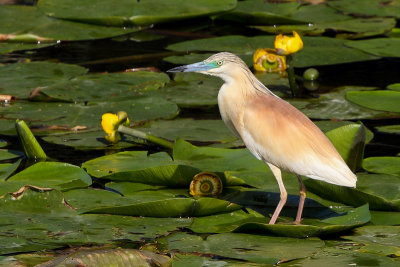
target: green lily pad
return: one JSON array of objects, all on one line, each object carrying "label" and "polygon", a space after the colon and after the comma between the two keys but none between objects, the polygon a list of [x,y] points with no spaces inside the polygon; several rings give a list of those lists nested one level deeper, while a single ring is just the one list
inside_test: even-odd
[{"label": "green lily pad", "polygon": [[107,214],[151,217],[164,218],[169,217],[192,216],[204,216],[217,213],[229,212],[240,209],[241,206],[226,201],[213,198],[202,198],[196,199],[184,197],[176,197],[172,194],[167,192],[147,191],[141,191],[134,194],[123,197],[118,194],[107,191],[101,190],[81,189],[83,190],[72,190],[65,193],[65,196],[68,203],[81,213]]},{"label": "green lily pad", "polygon": [[396,226],[394,225],[400,226],[400,212],[377,211],[371,211],[371,219],[370,223],[373,225],[389,225]]},{"label": "green lily pad", "polygon": [[398,49],[400,45],[400,38],[375,38],[373,39],[364,40],[347,42],[346,41],[345,45],[376,56],[383,57],[400,57],[400,53]]},{"label": "green lily pad", "polygon": [[362,161],[364,157],[364,152],[366,141],[366,130],[364,126],[359,124],[350,124],[337,128],[326,133],[327,136],[334,145],[337,150],[352,171],[355,172],[361,165]]},{"label": "green lily pad", "polygon": [[33,43],[8,43],[0,42],[0,54],[4,54],[9,53],[16,51],[20,51],[37,49],[47,47],[54,45],[55,44],[49,43],[39,43],[41,44]]},{"label": "green lily pad", "polygon": [[174,82],[169,83],[166,87],[161,90],[156,91],[153,93],[175,103],[180,107],[185,108],[193,108],[208,107],[217,105],[217,97],[219,89],[222,85],[222,81],[218,78],[208,77],[207,76],[195,73],[187,73],[183,74],[179,74],[174,77]]},{"label": "green lily pad", "polygon": [[10,160],[22,157],[23,155],[24,157],[24,153],[20,151],[5,149],[0,149],[0,161]]},{"label": "green lily pad", "polygon": [[391,84],[387,86],[388,91],[389,90],[400,91],[400,83],[394,83],[396,84]]},{"label": "green lily pad", "polygon": [[387,126],[381,126],[374,128],[379,132],[393,134],[400,134],[400,125],[389,125]]},{"label": "green lily pad", "polygon": [[163,118],[168,119],[176,116],[178,112],[178,108],[175,104],[158,97],[137,96],[133,99],[109,102],[92,102],[86,105],[84,103],[80,104],[66,103],[42,102],[20,101],[3,108],[2,111],[4,118],[11,119],[21,119],[25,121],[32,122],[29,126],[33,127],[36,123],[36,132],[52,130],[53,126],[57,129],[63,129],[67,131],[76,126],[84,126],[88,128],[99,128],[102,114],[109,112],[115,113],[121,110],[125,110],[134,121],[144,121],[159,118]]},{"label": "green lily pad", "polygon": [[368,204],[361,207],[350,211],[347,214],[335,217],[331,217],[323,220],[309,219],[303,219],[301,225],[280,224],[270,225],[268,224],[269,218],[264,218],[250,211],[250,214],[247,214],[242,211],[237,211],[234,213],[228,214],[214,215],[201,218],[196,218],[193,223],[189,228],[196,233],[210,233],[239,232],[252,232],[273,234],[278,236],[299,237],[305,237],[325,235],[341,232],[360,226],[369,222],[371,217],[368,208]]},{"label": "green lily pad", "polygon": [[137,192],[142,191],[156,190],[161,189],[166,187],[162,186],[158,186],[141,183],[123,182],[108,182],[110,183],[106,183],[106,187],[114,190],[124,195],[125,196],[129,195],[133,195]]},{"label": "green lily pad", "polygon": [[359,228],[355,230],[355,235],[349,236],[344,236],[344,238],[354,241],[358,242],[373,243],[390,246],[399,246],[400,242],[400,226],[365,226]]},{"label": "green lily pad", "polygon": [[169,82],[169,77],[164,73],[159,73],[143,71],[139,71],[137,72],[114,73],[104,74],[90,74],[76,77],[66,81],[43,87],[38,90],[35,90],[34,100],[39,99],[44,99],[45,101],[78,102],[93,101],[120,100],[129,98],[130,99],[148,90],[154,90],[164,86],[165,84]]},{"label": "green lily pad", "polygon": [[90,214],[80,215],[70,207],[66,205],[63,194],[56,190],[41,192],[29,187],[17,198],[8,194],[0,199],[0,252],[5,254],[63,247],[72,245],[76,246],[88,244],[97,244],[101,245],[108,244],[122,240],[139,241],[143,239],[155,238],[189,225],[193,220],[185,218],[139,218],[111,215],[104,215]]},{"label": "green lily pad", "polygon": [[15,97],[22,98],[27,98],[32,90],[37,87],[46,86],[65,80],[66,81],[76,76],[83,75],[88,71],[88,69],[75,65],[59,63],[41,62],[32,62],[28,63],[19,63],[4,65],[0,66],[0,80],[1,88],[0,90],[1,94],[9,94]]},{"label": "green lily pad", "polygon": [[400,92],[396,91],[386,90],[377,90],[375,91],[352,91],[346,93],[346,99],[352,102],[361,106],[376,110],[379,110],[393,112],[400,112]]},{"label": "green lily pad", "polygon": [[174,267],[200,266],[219,267],[225,266],[238,267],[265,267],[265,264],[260,264],[229,259],[219,259],[217,260],[207,255],[200,255],[202,256],[174,253],[172,265]]},{"label": "green lily pad", "polygon": [[396,113],[391,113],[372,110],[366,107],[363,107],[346,100],[346,94],[355,91],[364,90],[367,92],[377,88],[368,87],[346,86],[344,87],[338,87],[335,91],[318,95],[318,98],[306,99],[286,99],[294,106],[299,109],[309,117],[313,119],[334,119],[349,120],[373,118],[396,117]]},{"label": "green lily pad", "polygon": [[80,168],[71,164],[54,162],[38,162],[32,166],[16,174],[8,179],[8,181],[13,181],[24,182],[28,185],[34,185],[39,187],[52,188],[63,190],[69,190],[75,188],[79,188],[86,187],[91,185],[92,181],[89,175]]},{"label": "green lily pad", "polygon": [[94,159],[83,163],[82,166],[89,174],[97,178],[108,179],[115,181],[126,181],[150,184],[151,185],[164,185],[172,187],[185,187],[189,185],[194,175],[201,171],[196,168],[180,164],[175,162],[164,152],[148,155],[146,151],[126,151]]},{"label": "green lily pad", "polygon": [[[379,59],[380,58],[345,46],[347,41],[338,39],[323,37],[306,37],[302,37],[304,44],[304,49],[295,54],[294,61],[294,67],[304,67],[345,63]],[[225,51],[231,52],[240,55],[247,55],[247,61],[243,58],[247,62],[251,62],[252,54],[259,48],[273,48],[274,44],[275,36],[257,36],[253,37],[237,36],[225,36],[219,37],[195,40],[181,42],[170,45],[166,48],[175,51],[212,51],[216,52]]]},{"label": "green lily pad", "polygon": [[392,211],[400,211],[400,194],[398,190],[392,190],[397,187],[400,180],[398,176],[383,174],[368,174],[358,173],[357,188],[351,188],[338,186],[314,180],[309,179],[304,182],[308,190],[324,198],[334,201],[338,201],[349,205],[358,206],[368,203],[372,210]]},{"label": "green lily pad", "polygon": [[117,150],[126,148],[137,147],[146,142],[140,139],[135,139],[125,134],[122,140],[115,144],[110,144],[105,138],[106,133],[101,130],[94,130],[92,131],[75,131],[63,133],[53,133],[53,134],[41,137],[41,139],[49,143],[59,145],[71,147],[78,150]]},{"label": "green lily pad", "polygon": [[27,43],[32,42],[37,43],[38,41],[45,42],[55,42],[59,40],[66,40],[70,41],[75,40],[83,40],[98,39],[126,34],[138,31],[138,28],[121,28],[87,24],[71,21],[59,20],[47,17],[40,9],[34,6],[10,5],[0,6],[0,33],[5,34],[13,34],[18,35],[10,42],[18,42]]},{"label": "green lily pad", "polygon": [[291,260],[310,256],[321,249],[324,245],[322,241],[316,238],[300,239],[281,237],[276,237],[235,233],[227,233],[211,235],[204,239],[198,236],[181,233],[177,233],[159,240],[160,244],[165,246],[167,251],[177,251],[185,253],[195,253],[210,254],[235,259],[239,259],[261,264],[269,264],[273,265],[282,260]]},{"label": "green lily pad", "polygon": [[365,205],[353,210],[350,210],[347,214],[340,216],[328,218],[323,220],[309,219],[303,219],[301,225],[279,224],[271,225],[265,220],[261,220],[253,222],[249,221],[242,224],[233,231],[238,232],[264,232],[279,236],[298,237],[302,237],[321,236],[347,231],[365,224],[368,223],[371,217],[368,209],[368,205]]},{"label": "green lily pad", "polygon": [[400,157],[370,157],[365,159],[364,158],[362,165],[364,169],[370,172],[375,173],[388,174],[400,176]]},{"label": "green lily pad", "polygon": [[67,2],[59,0],[44,0],[37,4],[39,8],[48,15],[53,17],[96,24],[117,26],[130,25],[147,25],[199,17],[209,16],[234,9],[236,5],[236,0],[224,0],[216,2],[211,0],[203,1],[201,3],[185,2],[174,0],[169,0],[165,1],[155,0],[145,1],[141,2],[125,0],[120,1],[118,5],[115,5],[106,0],[99,0],[95,7],[91,1],[69,1]]},{"label": "green lily pad", "polygon": [[267,26],[254,26],[252,27],[272,34],[281,33],[291,35],[293,30],[294,30],[300,34],[314,36],[322,34],[329,31],[330,35],[334,31],[337,36],[345,36],[352,39],[369,37],[383,34],[392,31],[390,30],[396,26],[396,20],[392,18],[371,18],[349,19],[344,20],[315,23],[308,23],[304,25],[289,25]]},{"label": "green lily pad", "polygon": [[225,125],[222,120],[204,120],[182,119],[169,120],[160,120],[148,123],[145,126],[134,128],[155,136],[161,136],[169,140],[174,140],[180,138],[189,141],[212,142],[222,142],[222,143],[234,141],[238,139]]},{"label": "green lily pad", "polygon": [[337,1],[329,1],[328,5],[342,12],[358,15],[377,16],[387,16],[400,18],[400,3],[396,0],[391,1],[387,3],[379,0],[367,0],[363,1],[351,0],[341,0]]},{"label": "green lily pad", "polygon": [[12,175],[19,166],[22,160],[23,159],[20,159],[14,163],[4,163],[0,164],[0,180],[4,180],[8,178],[8,177]]},{"label": "green lily pad", "polygon": [[172,259],[165,255],[161,255],[147,250],[125,249],[99,249],[97,250],[76,252],[68,255],[62,255],[48,262],[43,263],[44,265],[53,266],[69,266],[73,264],[89,266],[108,267],[111,262],[118,263],[118,266],[133,266],[150,267],[155,266],[166,267],[171,266]]},{"label": "green lily pad", "polygon": [[122,152],[115,154],[94,159],[83,163],[82,167],[86,169],[89,174],[95,177],[103,179],[109,179],[115,181],[126,181],[150,184],[153,185],[164,185],[174,187],[187,187],[190,183],[194,175],[202,171],[210,171],[222,173],[220,177],[224,184],[238,184],[232,179],[226,178],[223,172],[230,170],[235,171],[253,170],[254,171],[268,171],[267,165],[261,161],[257,160],[247,149],[226,149],[206,147],[196,147],[181,139],[175,141],[173,152],[173,160],[165,153],[158,153],[147,156],[147,151],[138,151]]}]

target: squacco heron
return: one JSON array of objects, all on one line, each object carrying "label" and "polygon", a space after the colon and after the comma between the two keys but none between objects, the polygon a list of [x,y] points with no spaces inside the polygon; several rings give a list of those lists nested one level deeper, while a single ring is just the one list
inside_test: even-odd
[{"label": "squacco heron", "polygon": [[333,145],[317,126],[306,116],[290,104],[277,96],[261,83],[253,74],[242,60],[234,54],[226,52],[222,52],[211,56],[204,61],[171,69],[169,72],[196,72],[221,77],[224,82],[218,93],[218,103],[221,116],[226,125],[241,139],[249,150],[257,159],[262,160],[268,165],[276,179],[280,190],[280,200],[270,220],[269,224],[274,224],[287,200],[287,193],[282,180],[281,169],[296,174],[300,187],[300,198],[295,223],[300,224],[306,193],[306,188],[301,178],[303,176],[342,186],[355,187],[357,178],[348,167]]}]

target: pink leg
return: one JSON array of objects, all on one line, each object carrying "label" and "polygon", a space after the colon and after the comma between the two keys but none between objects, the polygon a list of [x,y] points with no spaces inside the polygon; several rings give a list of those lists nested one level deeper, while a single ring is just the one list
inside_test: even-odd
[{"label": "pink leg", "polygon": [[300,197],[298,209],[297,215],[295,220],[295,224],[300,224],[301,220],[302,214],[303,209],[306,196],[306,188],[302,181],[301,177],[298,175],[296,175],[298,179],[300,187]]},{"label": "pink leg", "polygon": [[274,175],[278,183],[280,191],[280,200],[269,222],[269,224],[275,224],[276,221],[282,209],[286,202],[287,198],[287,192],[285,188],[282,180],[281,173],[280,169],[273,165],[269,163],[267,163]]}]

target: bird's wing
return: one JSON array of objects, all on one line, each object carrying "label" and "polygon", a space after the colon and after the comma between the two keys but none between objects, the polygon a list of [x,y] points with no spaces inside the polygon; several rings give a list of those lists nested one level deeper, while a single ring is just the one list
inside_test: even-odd
[{"label": "bird's wing", "polygon": [[264,94],[262,95],[257,95],[247,102],[243,113],[242,122],[242,139],[251,152],[257,157],[278,167],[297,174],[339,185],[354,187],[357,179],[348,167],[327,137],[321,131],[313,122],[302,113],[285,101],[277,97]]}]

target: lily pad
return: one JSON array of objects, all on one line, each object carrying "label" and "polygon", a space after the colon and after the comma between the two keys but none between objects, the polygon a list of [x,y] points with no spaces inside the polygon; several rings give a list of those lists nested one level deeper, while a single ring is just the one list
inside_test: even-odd
[{"label": "lily pad", "polygon": [[354,91],[365,90],[365,92],[376,89],[377,88],[369,87],[346,86],[344,87],[338,87],[335,91],[318,95],[318,98],[304,99],[288,99],[289,102],[308,116],[313,119],[332,119],[349,120],[373,118],[396,117],[396,113],[391,113],[371,110],[371,109],[354,104],[346,99],[346,94]]},{"label": "lily pad", "polygon": [[54,162],[39,162],[9,178],[8,181],[24,182],[27,185],[34,185],[39,187],[52,188],[63,190],[69,190],[75,188],[79,188],[86,187],[91,185],[92,181],[89,175],[80,168],[71,164]]},{"label": "lily pad", "polygon": [[105,138],[106,133],[102,130],[94,130],[92,131],[70,131],[59,133],[53,133],[53,134],[41,137],[41,139],[49,143],[59,145],[71,147],[78,150],[116,150],[130,147],[137,147],[142,145],[140,144],[145,144],[145,140],[131,138],[130,136],[124,135],[122,140],[115,144],[110,144]]},{"label": "lily pad", "polygon": [[303,219],[301,225],[280,224],[270,225],[268,224],[269,218],[264,218],[250,211],[250,214],[246,214],[241,211],[229,214],[214,215],[201,218],[196,218],[190,228],[193,231],[197,233],[210,233],[239,232],[252,232],[273,234],[278,236],[299,237],[305,237],[326,235],[345,231],[368,223],[371,217],[368,209],[368,205],[363,205],[365,206],[349,211],[347,214],[335,217],[331,217],[323,220],[311,219]]},{"label": "lily pad", "polygon": [[364,169],[368,171],[373,173],[388,174],[400,176],[400,157],[370,157],[365,159],[364,159],[362,164]]},{"label": "lily pad", "polygon": [[371,219],[370,223],[373,225],[383,225],[400,226],[400,212],[377,211],[376,211],[372,211],[371,214]]},{"label": "lily pad", "polygon": [[377,0],[366,0],[362,1],[354,0],[340,0],[338,1],[329,1],[328,5],[342,12],[363,16],[387,16],[400,18],[400,4],[397,0],[393,0],[387,3]]},{"label": "lily pad", "polygon": [[126,28],[110,27],[97,25],[93,25],[70,21],[60,20],[54,19],[47,16],[39,9],[35,6],[9,5],[0,6],[0,34],[12,34],[16,35],[14,38],[8,41],[25,43],[34,42],[55,42],[59,40],[83,40],[98,39],[126,34],[138,31],[138,28]]},{"label": "lily pad", "polygon": [[0,149],[0,161],[10,160],[22,157],[23,155],[24,157],[24,153],[20,151],[5,149]]},{"label": "lily pad", "polygon": [[16,51],[32,50],[46,47],[54,45],[55,44],[49,43],[39,43],[41,44],[33,43],[8,43],[0,42],[0,54],[4,54],[9,53]]},{"label": "lily pad", "polygon": [[393,134],[400,134],[400,125],[390,125],[386,126],[382,126],[376,127],[376,130],[379,132]]},{"label": "lily pad", "polygon": [[337,150],[352,171],[355,172],[361,165],[362,161],[364,157],[364,152],[366,141],[366,130],[364,126],[359,124],[351,124],[349,125],[343,126],[330,131],[326,133],[327,136],[334,145]]},{"label": "lily pad", "polygon": [[222,120],[204,120],[182,119],[176,119],[171,121],[163,120],[165,121],[160,120],[148,123],[144,126],[135,128],[155,136],[161,136],[169,140],[174,140],[180,138],[189,141],[212,142],[220,142],[224,143],[237,140],[237,138],[225,125]]},{"label": "lily pad", "polygon": [[375,91],[352,91],[346,93],[346,99],[352,102],[361,106],[376,110],[379,110],[393,112],[400,112],[400,92],[396,91],[386,90],[377,90]]},{"label": "lily pad", "polygon": [[15,97],[22,98],[27,98],[32,90],[41,86],[47,86],[64,80],[66,81],[74,77],[85,74],[88,70],[85,68],[75,65],[59,63],[41,62],[31,62],[27,63],[19,63],[4,65],[0,66],[0,94],[9,94]]},{"label": "lily pad", "polygon": [[164,73],[160,73],[141,71],[136,72],[115,73],[103,74],[90,74],[73,78],[69,80],[40,88],[35,91],[35,96],[31,96],[34,100],[38,99],[42,99],[46,101],[77,102],[97,101],[131,99],[139,94],[149,90],[154,90],[164,86],[169,80],[168,76]]},{"label": "lily pad", "polygon": [[396,91],[400,91],[400,83],[393,83],[395,84],[391,84],[387,86],[387,89]]},{"label": "lily pad", "polygon": [[119,26],[130,25],[147,25],[199,17],[209,16],[230,10],[236,7],[236,0],[224,0],[216,2],[211,0],[203,1],[200,3],[186,2],[182,2],[178,0],[170,0],[164,1],[162,0],[138,1],[121,0],[117,6],[106,0],[99,0],[95,7],[90,0],[80,1],[70,1],[66,2],[61,0],[45,0],[38,3],[38,7],[49,16],[76,21],[95,24]]},{"label": "lily pad", "polygon": [[163,152],[152,154],[148,156],[146,151],[126,151],[107,156],[97,158],[83,163],[82,168],[86,169],[89,174],[97,178],[108,179],[115,181],[126,181],[150,184],[151,185],[163,185],[173,187],[185,187],[189,185],[194,175],[200,172],[199,169],[174,162],[169,156],[169,155]]},{"label": "lily pad", "polygon": [[384,174],[366,174],[358,173],[357,188],[351,188],[338,186],[314,180],[309,179],[304,182],[308,190],[324,198],[355,206],[359,206],[368,203],[372,210],[391,211],[389,210],[400,211],[400,194],[398,190],[392,190],[397,187],[400,181],[400,177],[396,176]]},{"label": "lily pad", "polygon": [[273,265],[283,260],[291,260],[310,256],[321,249],[325,245],[322,241],[316,238],[300,239],[281,237],[276,237],[234,233],[227,233],[211,235],[204,239],[198,236],[181,233],[177,233],[159,240],[160,244],[165,246],[167,251],[177,251],[185,253],[195,253],[210,254],[235,259],[239,259],[257,263],[269,264]]},{"label": "lily pad", "polygon": [[167,256],[154,253],[146,250],[124,249],[101,249],[97,250],[76,252],[69,255],[62,255],[51,261],[43,263],[43,265],[52,266],[58,266],[81,265],[90,266],[107,267],[111,263],[118,263],[118,266],[126,267],[131,266],[151,267],[154,266],[166,267],[171,266],[171,258]]},{"label": "lily pad", "polygon": [[211,198],[202,198],[196,199],[184,197],[176,197],[172,194],[167,192],[147,191],[140,191],[135,194],[123,197],[118,194],[107,191],[101,190],[81,189],[83,190],[74,190],[66,192],[65,196],[68,203],[81,213],[104,214],[155,217],[160,218],[190,216],[204,216],[217,213],[229,212],[240,209],[241,206],[222,200]]},{"label": "lily pad", "polygon": [[166,87],[160,90],[156,91],[153,93],[175,103],[180,107],[185,108],[193,108],[208,107],[217,105],[217,97],[219,89],[222,85],[222,81],[218,78],[208,77],[207,76],[195,73],[187,73],[183,74],[179,74],[174,76],[174,82],[169,83]]},{"label": "lily pad", "polygon": [[36,123],[36,132],[54,130],[58,131],[63,130],[72,130],[73,127],[78,126],[87,127],[84,129],[99,128],[102,114],[109,112],[115,113],[121,110],[126,111],[131,119],[138,122],[159,118],[163,118],[167,119],[176,116],[178,112],[178,108],[175,104],[158,97],[137,96],[133,99],[109,102],[92,102],[85,105],[85,103],[80,104],[66,103],[41,102],[23,101],[19,101],[1,109],[3,117],[9,119],[21,119],[25,121],[32,122],[29,126],[33,127]]},{"label": "lily pad", "polygon": [[[304,48],[295,55],[294,60],[294,67],[304,67],[337,64],[379,59],[380,58],[345,46],[347,41],[338,39],[323,37],[302,37],[304,44]],[[247,62],[251,62],[252,56],[255,50],[261,47],[263,48],[272,47],[276,36],[257,36],[253,37],[237,36],[225,36],[219,37],[195,40],[181,42],[170,45],[166,48],[175,51],[216,51],[214,52],[227,51],[240,55],[244,55],[248,58],[242,58]]]},{"label": "lily pad", "polygon": [[293,29],[300,34],[314,36],[321,35],[326,32],[332,33],[333,32],[340,37],[344,36],[352,39],[369,37],[383,34],[392,31],[390,30],[396,26],[396,20],[392,18],[371,18],[349,19],[344,20],[324,22],[310,23],[303,25],[289,25],[267,26],[254,26],[252,27],[263,31],[275,34],[279,33],[288,34],[292,34]]},{"label": "lily pad", "polygon": [[400,53],[398,49],[400,45],[400,38],[375,38],[373,39],[364,40],[347,42],[346,41],[345,45],[376,56],[383,57],[400,57]]},{"label": "lily pad", "polygon": [[390,246],[399,246],[400,242],[400,226],[365,226],[355,230],[355,235],[351,236],[345,236],[344,238],[358,242],[373,243]]},{"label": "lily pad", "polygon": [[4,180],[6,179],[14,173],[14,172],[19,166],[22,160],[23,159],[20,159],[14,163],[1,163],[0,166],[0,180]]},{"label": "lily pad", "polygon": [[98,215],[94,214],[80,215],[65,203],[63,194],[55,190],[41,192],[29,187],[17,198],[11,195],[7,195],[0,199],[0,250],[2,254],[50,249],[72,245],[97,244],[101,245],[108,244],[122,240],[138,241],[157,237],[176,230],[180,227],[188,226],[193,220],[185,218],[138,218],[109,215]]}]

